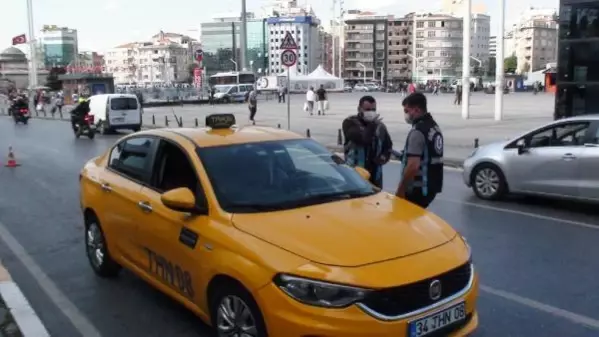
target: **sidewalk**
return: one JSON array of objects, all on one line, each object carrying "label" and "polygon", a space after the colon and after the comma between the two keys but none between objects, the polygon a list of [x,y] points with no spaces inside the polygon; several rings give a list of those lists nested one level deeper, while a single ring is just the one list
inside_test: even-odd
[{"label": "sidewalk", "polygon": [[16,283],[12,279],[7,270],[0,264],[0,337],[48,337],[50,336],[34,310],[33,310]]}]

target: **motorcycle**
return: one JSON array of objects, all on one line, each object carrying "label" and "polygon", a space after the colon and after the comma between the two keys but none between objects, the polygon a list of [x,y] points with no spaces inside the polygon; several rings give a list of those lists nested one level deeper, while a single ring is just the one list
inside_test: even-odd
[{"label": "motorcycle", "polygon": [[20,122],[24,124],[28,124],[28,121],[31,117],[29,113],[29,109],[24,107],[19,107],[21,108],[17,108],[13,109],[12,114],[13,119],[16,125]]},{"label": "motorcycle", "polygon": [[81,120],[75,124],[74,133],[76,138],[78,138],[82,135],[86,135],[90,139],[94,139],[96,132],[96,127],[94,123],[94,116],[88,113],[89,114],[85,114]]}]

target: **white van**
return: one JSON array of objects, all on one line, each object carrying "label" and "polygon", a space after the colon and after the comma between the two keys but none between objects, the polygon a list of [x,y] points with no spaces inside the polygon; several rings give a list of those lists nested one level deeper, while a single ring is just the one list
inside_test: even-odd
[{"label": "white van", "polygon": [[117,129],[129,129],[135,132],[140,131],[142,124],[142,110],[136,95],[132,94],[104,94],[100,95],[95,95],[90,97],[90,113],[94,116],[98,129],[101,134],[111,133]]}]

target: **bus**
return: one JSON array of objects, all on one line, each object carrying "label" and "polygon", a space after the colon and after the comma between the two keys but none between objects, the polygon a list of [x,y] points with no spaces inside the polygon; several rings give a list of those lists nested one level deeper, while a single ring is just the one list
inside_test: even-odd
[{"label": "bus", "polygon": [[578,115],[599,113],[599,63],[596,58],[599,53],[599,0],[561,0],[559,16],[557,87],[555,101],[554,120]]},{"label": "bus", "polygon": [[211,86],[218,85],[244,84],[253,84],[257,81],[254,73],[250,71],[242,71],[238,72],[228,72],[218,73],[209,77],[209,83]]}]

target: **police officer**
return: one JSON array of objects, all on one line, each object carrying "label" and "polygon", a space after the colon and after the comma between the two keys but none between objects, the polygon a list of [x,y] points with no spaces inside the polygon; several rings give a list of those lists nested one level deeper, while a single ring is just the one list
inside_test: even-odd
[{"label": "police officer", "polygon": [[405,147],[402,156],[402,163],[403,167],[401,180],[397,190],[396,196],[407,200],[424,208],[428,207],[438,193],[442,192],[443,178],[443,156],[444,146],[442,133],[438,125],[428,111],[426,97],[421,93],[414,93],[403,99],[404,114],[406,122],[412,126],[405,143]]}]

